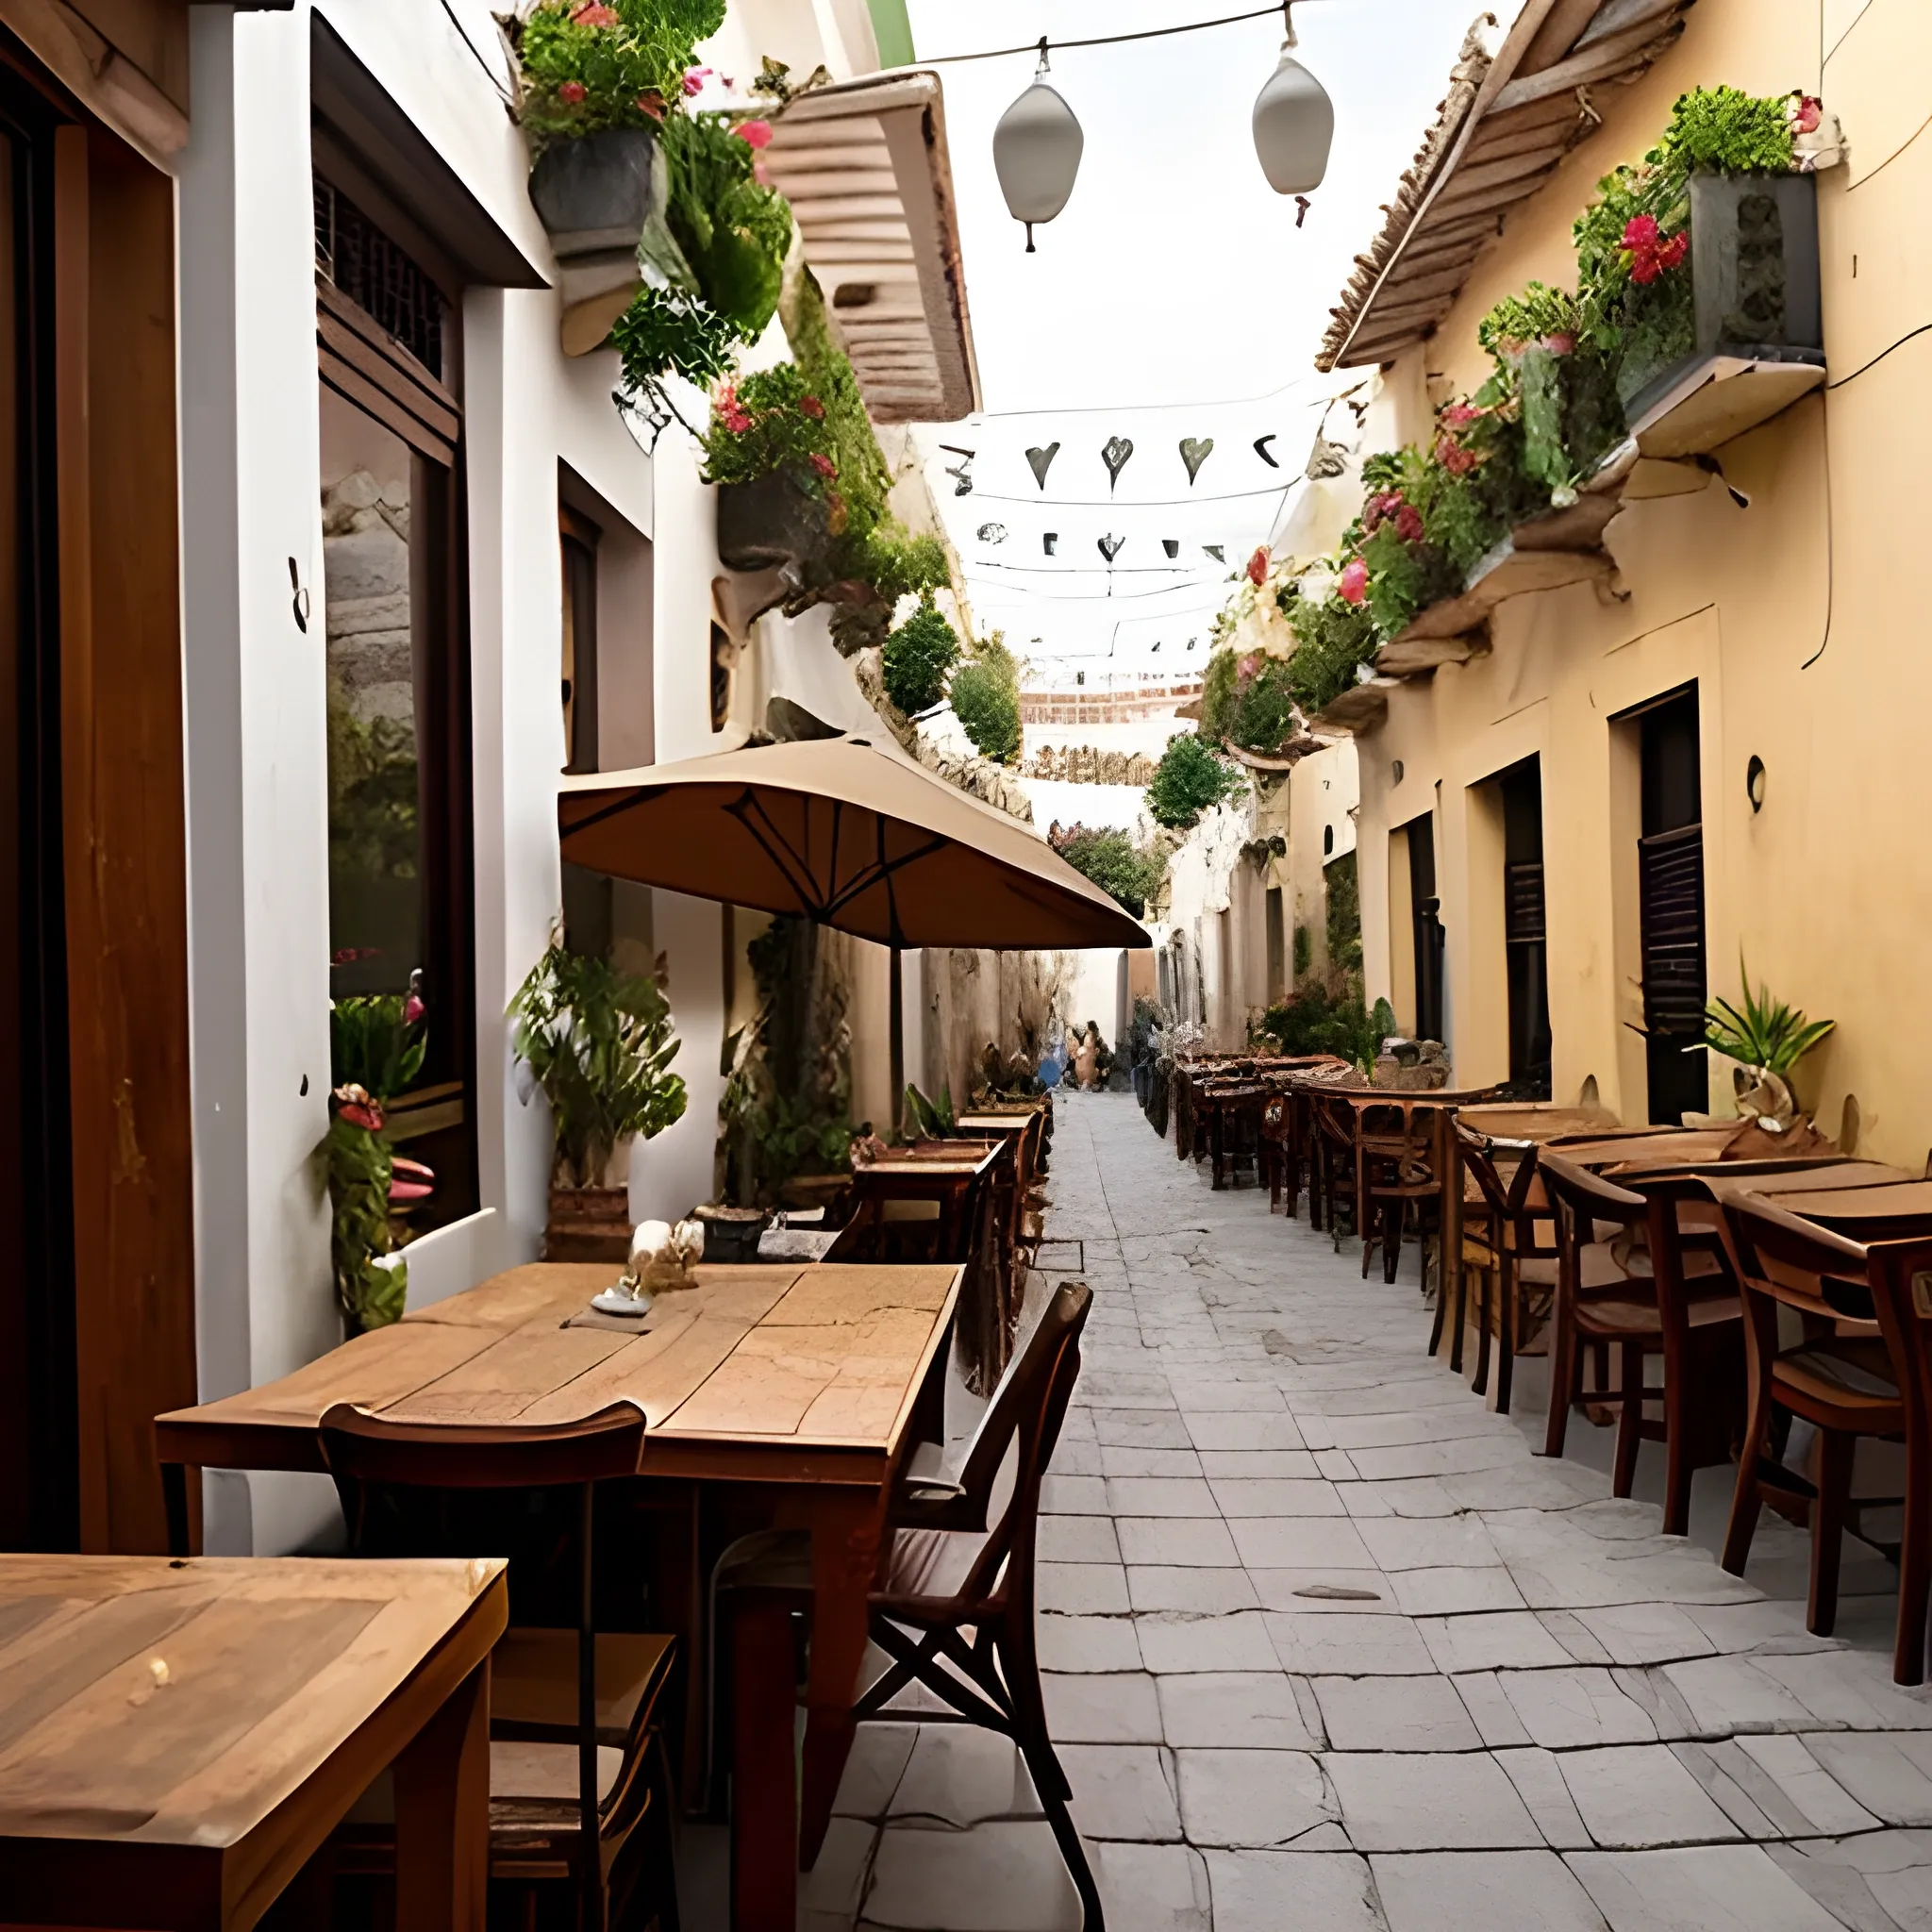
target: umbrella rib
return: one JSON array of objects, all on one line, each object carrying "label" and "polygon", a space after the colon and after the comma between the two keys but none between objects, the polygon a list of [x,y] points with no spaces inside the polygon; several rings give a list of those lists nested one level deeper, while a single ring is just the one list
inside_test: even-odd
[{"label": "umbrella rib", "polygon": [[637,787],[624,796],[572,823],[563,835],[571,837],[660,796],[667,788],[659,786]]},{"label": "umbrella rib", "polygon": [[[896,901],[892,891],[892,876],[899,870],[941,850],[950,842],[945,837],[937,835],[923,845],[889,861],[882,855],[873,867],[857,876],[826,903],[822,916],[828,919],[855,898],[882,881],[887,886],[893,930],[898,930]],[[884,824],[881,819],[879,838],[882,849]]]},{"label": "umbrella rib", "polygon": [[808,860],[775,826],[756,793],[748,789],[741,797],[725,808],[743,826],[784,875],[810,917],[823,922],[831,909],[822,899]]}]

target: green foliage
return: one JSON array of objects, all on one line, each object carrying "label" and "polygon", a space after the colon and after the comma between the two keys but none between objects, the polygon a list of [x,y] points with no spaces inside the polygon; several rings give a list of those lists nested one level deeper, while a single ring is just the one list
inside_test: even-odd
[{"label": "green foliage", "polygon": [[856,539],[864,539],[884,517],[891,478],[846,354],[840,343],[820,286],[808,270],[798,276],[782,321],[795,358],[823,404],[841,491],[847,508],[848,532]]},{"label": "green foliage", "polygon": [[777,471],[788,472],[809,488],[824,489],[837,469],[824,406],[812,391],[806,375],[795,363],[783,363],[724,384],[716,393],[704,441],[704,481],[722,485],[752,482]]},{"label": "green foliage", "polygon": [[618,1142],[634,1136],[648,1140],[681,1117],[687,1105],[685,1084],[670,1068],[679,1050],[665,992],[663,961],[652,976],[622,974],[606,959],[574,954],[556,937],[509,1003],[514,1052],[526,1064],[550,1103],[558,1171],[567,1185],[597,1186]]},{"label": "green foliage", "polygon": [[949,1084],[943,1086],[937,1101],[928,1098],[916,1084],[908,1084],[904,1096],[903,1117],[914,1135],[924,1138],[938,1139],[952,1138],[956,1127],[956,1114]]},{"label": "green foliage", "polygon": [[405,996],[393,994],[368,994],[339,998],[333,1002],[330,1019],[332,1072],[331,1086],[358,1085],[381,1104],[408,1090],[420,1073],[426,1052],[426,1024],[421,1019],[407,1021]]},{"label": "green foliage", "polygon": [[1352,851],[1328,862],[1324,868],[1327,949],[1330,970],[1359,973],[1363,958],[1359,885],[1357,856]]},{"label": "green foliage", "polygon": [[1501,358],[1524,345],[1554,336],[1574,336],[1581,325],[1576,296],[1534,280],[1519,294],[1503,297],[1477,325],[1477,341],[1485,352]]},{"label": "green foliage", "polygon": [[665,117],[667,106],[682,99],[682,75],[694,60],[696,44],[717,32],[724,18],[724,0],[614,0],[615,25],[578,21],[572,16],[583,10],[580,0],[543,0],[510,28],[522,73],[523,90],[519,117],[536,153],[552,142],[590,134],[612,126],[652,126]]},{"label": "green foliage", "polygon": [[1803,1010],[1773,999],[1766,985],[1760,983],[1754,996],[1744,962],[1740,954],[1740,977],[1744,990],[1741,1008],[1713,995],[1707,1008],[1707,1026],[1703,1045],[1751,1067],[1761,1067],[1780,1075],[1788,1074],[1797,1061],[1835,1028],[1835,1021],[1810,1022]]},{"label": "green foliage", "polygon": [[1227,737],[1233,709],[1237,681],[1237,654],[1231,646],[1224,646],[1213,651],[1204,669],[1201,703],[1200,736],[1211,741],[1221,742]]},{"label": "green foliage", "polygon": [[1290,661],[1257,650],[1238,658],[1232,648],[1224,648],[1211,657],[1205,670],[1200,736],[1208,741],[1233,744],[1260,755],[1274,752],[1291,733],[1296,698],[1295,682]]},{"label": "green foliage", "polygon": [[328,679],[326,709],[329,859],[332,873],[344,873],[365,879],[415,879],[419,857],[418,769],[414,733],[408,722],[380,716],[365,721],[357,718],[338,679]]},{"label": "green foliage", "polygon": [[1292,942],[1292,968],[1297,982],[1307,975],[1312,966],[1313,938],[1312,930],[1305,924],[1297,924],[1294,929]]},{"label": "green foliage", "polygon": [[1334,974],[1298,989],[1284,1001],[1266,1009],[1255,1031],[1272,1036],[1289,1055],[1334,1054],[1366,1072],[1372,1065],[1384,1037],[1394,1030],[1392,1013],[1381,1000],[1372,1011],[1365,1006],[1358,974]]},{"label": "green foliage", "polygon": [[950,563],[943,538],[933,532],[910,533],[894,520],[885,518],[859,539],[847,538],[835,557],[837,575],[868,585],[889,605],[908,594],[921,595],[948,586],[951,581]]},{"label": "green foliage", "polygon": [[1243,777],[1209,749],[1196,734],[1183,733],[1171,738],[1146,792],[1147,808],[1158,824],[1172,829],[1186,829],[1198,821],[1202,813],[1241,790]]},{"label": "green foliage", "polygon": [[1289,663],[1289,689],[1304,712],[1313,716],[1356,683],[1356,667],[1371,659],[1379,642],[1373,615],[1366,605],[1355,606],[1338,595],[1317,600],[1297,596],[1289,608],[1289,620],[1298,645]]},{"label": "green foliage", "polygon": [[1674,102],[1672,119],[1655,155],[1658,164],[1676,173],[1709,172],[1733,175],[1753,172],[1789,173],[1793,164],[1793,134],[1786,96],[1755,97],[1724,85],[1689,92]]},{"label": "green foliage", "polygon": [[952,708],[972,743],[980,754],[1005,765],[1018,759],[1022,746],[1018,662],[1005,645],[1002,634],[997,632],[974,647],[971,656],[953,673],[949,694]]},{"label": "green foliage", "polygon": [[625,392],[635,394],[655,379],[673,372],[697,387],[708,386],[730,368],[738,332],[700,297],[682,289],[644,287],[611,329],[610,341],[619,354]]},{"label": "green foliage", "polygon": [[339,1109],[334,1113],[323,1150],[331,1205],[331,1265],[339,1303],[354,1327],[364,1330],[394,1323],[404,1314],[407,1297],[407,1265],[400,1257],[391,1260],[396,1246],[389,1221],[389,1192],[393,1164],[392,1151],[383,1134]]},{"label": "green foliage", "polygon": [[1055,841],[1055,850],[1080,873],[1111,896],[1135,918],[1143,917],[1147,904],[1155,897],[1167,875],[1167,858],[1157,847],[1138,848],[1127,832],[1115,828],[1090,829],[1077,824]]},{"label": "green foliage", "polygon": [[667,224],[707,305],[746,343],[758,340],[776,309],[793,227],[790,208],[781,194],[753,178],[757,152],[733,130],[731,116],[708,113],[668,117],[660,136],[669,179]]},{"label": "green foliage", "polygon": [[946,681],[960,655],[959,640],[954,628],[938,610],[928,595],[914,613],[887,638],[882,656],[882,673],[887,697],[905,715],[912,718],[937,706],[946,694]]}]

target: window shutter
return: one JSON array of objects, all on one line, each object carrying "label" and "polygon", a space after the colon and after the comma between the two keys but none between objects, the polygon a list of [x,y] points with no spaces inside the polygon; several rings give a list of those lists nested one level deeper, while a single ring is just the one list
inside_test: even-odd
[{"label": "window shutter", "polygon": [[1540,860],[1511,863],[1506,866],[1506,941],[1510,943],[1541,941],[1546,938],[1542,864]]},{"label": "window shutter", "polygon": [[1641,927],[1645,1028],[1650,1032],[1684,1039],[1701,1038],[1704,1027],[1706,983],[1704,950],[1704,883],[1700,824],[1641,838],[1639,842]]}]

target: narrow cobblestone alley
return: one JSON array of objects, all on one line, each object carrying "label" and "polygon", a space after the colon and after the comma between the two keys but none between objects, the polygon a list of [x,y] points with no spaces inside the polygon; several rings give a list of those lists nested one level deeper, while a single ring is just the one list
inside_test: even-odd
[{"label": "narrow cobblestone alley", "polygon": [[[1661,1538],[1654,1502],[1611,1500],[1597,1430],[1573,1427],[1571,1460],[1541,1459],[1542,1386],[1525,1373],[1514,1419],[1498,1417],[1424,1351],[1428,1329],[1408,1249],[1400,1283],[1360,1279],[1357,1251],[1268,1212],[1265,1191],[1214,1192],[1122,1095],[1059,1101],[1043,1270],[1094,1288],[1081,1384],[1046,1488],[1041,1632],[1049,1713],[1116,1932],[1442,1932],[1441,1928],[1926,1932],[1932,1914],[1932,1701],[1889,1681],[1892,1573],[1873,1551],[1848,1544],[1839,1641],[1803,1630],[1807,1538],[1767,1516],[1746,1580],[1722,1573],[1708,1549],[1730,1472],[1704,1473],[1690,1541]],[[1073,1894],[1011,1748],[986,1733],[907,1727],[863,1730],[804,1910],[812,1932],[848,1926],[1035,1932],[1078,1924]]]}]

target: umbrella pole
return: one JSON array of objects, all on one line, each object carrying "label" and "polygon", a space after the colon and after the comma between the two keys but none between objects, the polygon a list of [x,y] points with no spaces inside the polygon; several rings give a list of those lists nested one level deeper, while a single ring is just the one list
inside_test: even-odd
[{"label": "umbrella pole", "polygon": [[890,1008],[890,1069],[891,1087],[890,1120],[895,1129],[901,1118],[906,1086],[904,1061],[904,1004],[901,947],[893,944],[890,950],[891,966]]}]

